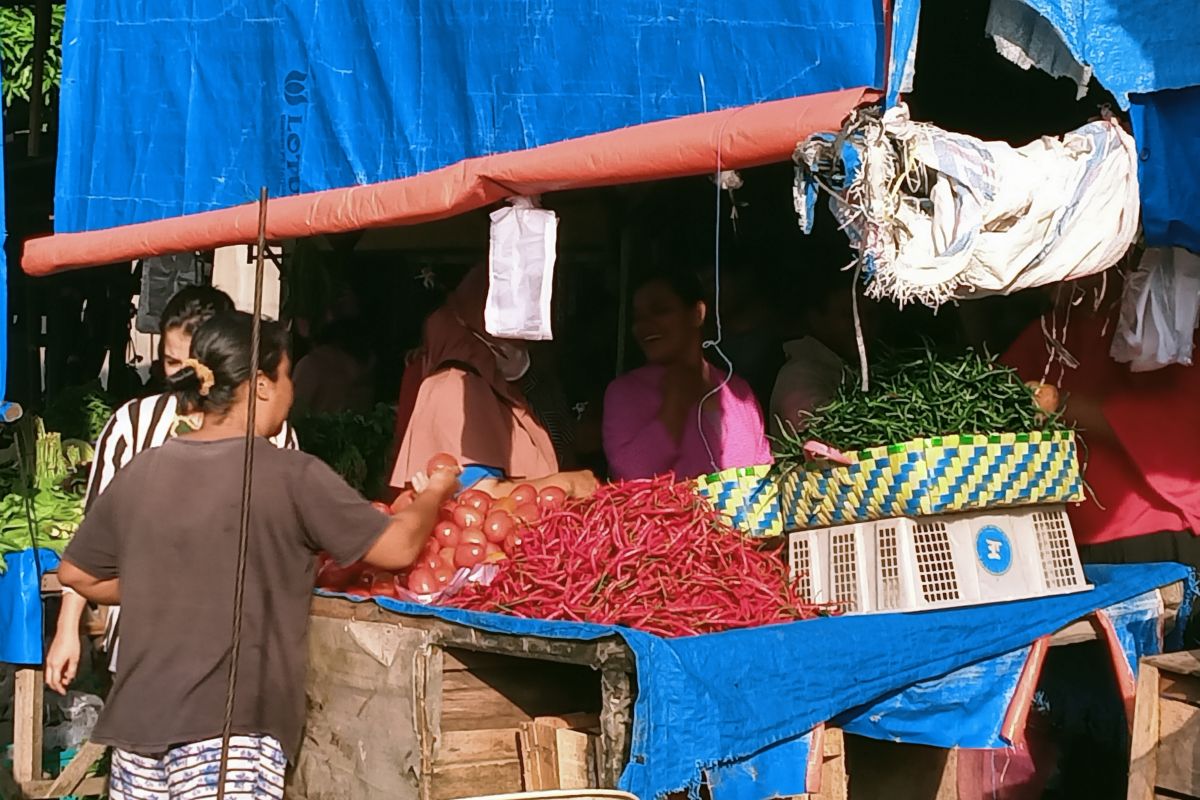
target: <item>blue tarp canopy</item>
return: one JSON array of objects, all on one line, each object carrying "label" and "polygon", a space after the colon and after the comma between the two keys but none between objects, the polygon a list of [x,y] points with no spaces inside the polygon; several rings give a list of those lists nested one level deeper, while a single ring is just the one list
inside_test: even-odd
[{"label": "blue tarp canopy", "polygon": [[882,87],[884,26],[881,0],[761,0],[739,4],[717,0],[544,0],[516,3],[491,0],[247,0],[237,3],[199,4],[186,0],[96,0],[68,5],[64,31],[62,106],[55,223],[57,233],[95,230],[238,205],[253,200],[264,184],[275,197],[409,177],[477,156],[509,152],[670,118],[853,87]]},{"label": "blue tarp canopy", "polygon": [[1091,67],[1095,77],[1131,114],[1139,148],[1142,215],[1147,243],[1153,246],[1181,246],[1200,253],[1200,180],[1200,87],[1200,58],[1200,3],[1195,0],[1020,0],[1045,18],[1057,31],[1078,63]]}]

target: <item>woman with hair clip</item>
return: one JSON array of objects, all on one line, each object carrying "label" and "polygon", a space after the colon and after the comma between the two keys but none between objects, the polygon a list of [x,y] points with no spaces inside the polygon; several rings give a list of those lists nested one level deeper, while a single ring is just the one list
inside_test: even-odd
[{"label": "woman with hair clip", "polygon": [[[199,419],[179,402],[178,396],[170,391],[130,401],[118,408],[105,426],[97,442],[85,499],[85,510],[89,509],[119,471],[129,464],[139,452],[162,445],[182,428],[199,427]],[[195,331],[215,314],[234,311],[233,301],[227,294],[210,286],[191,286],[180,290],[168,301],[160,320],[159,358],[164,374],[168,380],[184,367]],[[80,624],[87,602],[67,588],[64,592],[54,638],[45,659],[45,681],[52,690],[65,694],[76,675],[81,655]],[[106,625],[105,646],[109,654],[109,669],[115,672],[117,664],[117,624],[120,609],[110,608]],[[287,424],[272,440],[276,446],[297,449],[296,436]]]},{"label": "woman with hair clip", "polygon": [[251,316],[235,312],[215,316],[194,334],[190,356],[170,382],[189,406],[203,415],[203,425],[137,457],[95,502],[63,556],[59,579],[93,602],[123,605],[122,664],[91,740],[113,747],[109,796],[114,800],[202,800],[218,794],[211,777],[219,760],[231,652],[245,449],[250,403],[255,404],[254,455],[238,678],[226,797],[283,798],[285,767],[299,749],[305,713],[306,633],[317,551],[326,551],[343,566],[359,560],[390,571],[407,567],[418,557],[441,506],[458,488],[457,472],[445,469],[427,477],[425,488],[408,508],[390,517],[378,511],[314,456],[273,446],[267,439],[280,433],[293,399],[286,331],[276,323],[262,322],[258,374],[250,373]]}]

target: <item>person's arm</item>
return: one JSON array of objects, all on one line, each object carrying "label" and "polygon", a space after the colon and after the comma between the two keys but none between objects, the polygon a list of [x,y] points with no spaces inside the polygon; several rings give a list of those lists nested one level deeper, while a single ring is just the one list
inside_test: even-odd
[{"label": "person's arm", "polygon": [[440,507],[453,496],[458,487],[458,476],[449,470],[440,470],[430,476],[428,484],[405,509],[393,515],[389,524],[362,559],[372,566],[394,571],[406,568],[417,560],[437,520]]},{"label": "person's arm", "polygon": [[120,605],[119,578],[104,578],[95,576],[65,559],[60,564],[58,573],[60,582],[64,585],[68,586],[88,601],[104,605]]},{"label": "person's arm", "polygon": [[76,675],[81,654],[80,633],[80,623],[88,601],[72,589],[63,593],[55,634],[46,656],[44,668],[45,682],[50,689],[60,694],[65,694]]}]

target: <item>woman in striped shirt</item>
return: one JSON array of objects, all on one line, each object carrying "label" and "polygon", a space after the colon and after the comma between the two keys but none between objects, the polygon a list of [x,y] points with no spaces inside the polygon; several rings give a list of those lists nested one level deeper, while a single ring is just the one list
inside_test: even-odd
[{"label": "woman in striped shirt", "polygon": [[[90,508],[99,494],[104,491],[117,473],[142,451],[160,446],[183,429],[195,429],[201,426],[203,418],[181,409],[176,394],[166,393],[130,401],[119,408],[105,426],[97,443],[86,494],[85,511]],[[183,288],[170,299],[161,317],[159,353],[165,375],[169,377],[181,370],[189,354],[192,337],[197,328],[214,315],[235,309],[231,298],[219,290],[204,285]],[[55,635],[45,661],[45,682],[54,691],[65,693],[76,676],[81,652],[79,626],[87,602],[71,589],[65,589]],[[119,608],[110,609],[106,626],[106,646],[109,652],[109,669],[116,671],[116,624]],[[285,422],[283,429],[271,441],[280,448],[299,449],[294,432]]]}]

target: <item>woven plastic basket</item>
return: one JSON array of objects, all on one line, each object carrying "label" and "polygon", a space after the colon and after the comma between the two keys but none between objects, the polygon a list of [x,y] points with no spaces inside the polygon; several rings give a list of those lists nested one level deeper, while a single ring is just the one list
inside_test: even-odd
[{"label": "woven plastic basket", "polygon": [[695,484],[698,490],[732,525],[751,537],[780,536],[784,530],[778,483],[772,477],[770,464],[748,467],[732,468],[696,479]]},{"label": "woven plastic basket", "polygon": [[789,531],[895,517],[910,517],[1026,504],[1075,502],[1083,499],[1083,483],[1079,468],[1075,433],[1068,431],[934,437],[844,454],[852,461],[848,466],[824,462],[783,469],[777,478],[780,485],[785,525]]}]

